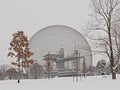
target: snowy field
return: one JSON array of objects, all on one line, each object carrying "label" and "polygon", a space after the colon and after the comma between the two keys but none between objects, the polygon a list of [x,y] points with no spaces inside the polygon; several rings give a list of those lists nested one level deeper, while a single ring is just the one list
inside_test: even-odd
[{"label": "snowy field", "polygon": [[73,83],[73,78],[56,78],[48,80],[47,79],[33,80],[20,80],[22,81],[18,84],[16,80],[10,80],[0,81],[0,90],[120,90],[120,76],[117,77],[117,80],[112,80],[110,76],[105,77],[101,76],[96,77],[90,76],[92,77],[86,77],[85,79],[83,78],[77,82],[75,80]]}]

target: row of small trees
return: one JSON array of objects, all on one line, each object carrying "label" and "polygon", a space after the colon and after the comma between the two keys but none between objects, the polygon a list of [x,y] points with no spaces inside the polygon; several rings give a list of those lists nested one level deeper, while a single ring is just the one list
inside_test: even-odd
[{"label": "row of small trees", "polygon": [[30,66],[28,70],[28,74],[23,72],[19,72],[22,74],[19,74],[18,70],[15,70],[17,69],[8,65],[1,65],[0,68],[0,80],[8,79],[12,80],[10,79],[19,79],[17,78],[21,77],[21,79],[29,79],[27,78],[31,79],[35,78],[34,79],[42,78],[43,74],[43,67],[37,63],[34,63],[34,64]]}]

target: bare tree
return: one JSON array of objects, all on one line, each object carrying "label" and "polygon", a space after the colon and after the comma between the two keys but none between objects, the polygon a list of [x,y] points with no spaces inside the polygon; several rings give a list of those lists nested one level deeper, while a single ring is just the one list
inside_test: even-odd
[{"label": "bare tree", "polygon": [[35,79],[40,78],[38,77],[42,76],[43,72],[43,67],[37,63],[35,63],[31,66],[30,71],[31,76],[35,77],[33,78]]},{"label": "bare tree", "polygon": [[[17,33],[13,34],[13,38],[11,42],[10,43],[10,49],[9,47],[10,53],[9,51],[8,56],[13,57],[13,56],[17,58],[17,61],[16,62],[12,62],[12,65],[14,65],[18,67],[19,75],[21,72],[21,67],[23,69],[24,66],[25,68],[29,66],[29,65],[33,63],[33,61],[31,58],[29,61],[29,58],[32,57],[30,56],[34,54],[33,53],[29,51],[28,45],[29,45],[28,41],[26,36],[25,36],[23,31],[18,31]],[[19,76],[18,81],[19,83],[20,78]]]},{"label": "bare tree", "polygon": [[0,80],[4,80],[4,74],[0,72]]},{"label": "bare tree", "polygon": [[[120,9],[119,8],[120,0],[91,0],[92,4],[92,8],[94,12],[91,16],[91,18],[92,16],[94,21],[91,21],[93,22],[88,25],[90,25],[89,28],[91,30],[98,31],[100,33],[101,31],[103,35],[103,32],[102,31],[106,32],[105,33],[104,35],[106,36],[102,37],[100,36],[96,39],[103,42],[102,43],[98,43],[103,46],[104,46],[105,51],[103,52],[106,53],[110,61],[110,66],[112,75],[112,79],[116,79],[116,72],[114,71],[115,63],[116,52],[114,51],[117,49],[115,49],[118,44],[118,39],[117,39],[118,37],[113,36],[114,29],[117,27],[115,26],[117,22],[118,23],[120,21],[120,17],[119,17],[118,13]],[[116,43],[116,44],[114,43],[115,41]],[[116,42],[115,40],[116,38]]]},{"label": "bare tree", "polygon": [[18,75],[18,72],[14,69],[16,68],[8,68],[10,69],[6,70],[7,75],[10,80],[13,79],[17,79]]},{"label": "bare tree", "polygon": [[7,70],[9,66],[7,65],[1,65],[0,68],[0,81],[2,79],[3,80],[6,76],[6,70]]}]

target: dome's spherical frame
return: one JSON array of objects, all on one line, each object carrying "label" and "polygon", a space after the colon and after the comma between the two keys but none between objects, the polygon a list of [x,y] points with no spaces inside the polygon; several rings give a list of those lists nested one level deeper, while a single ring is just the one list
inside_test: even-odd
[{"label": "dome's spherical frame", "polygon": [[79,51],[80,55],[85,57],[85,61],[87,65],[87,66],[91,66],[92,64],[92,58],[91,49],[87,41],[81,33],[74,29],[70,27],[63,25],[51,25],[53,26],[49,26],[44,28],[40,30],[32,36],[32,37],[29,41],[29,46],[32,52],[34,52],[33,58],[34,60],[38,60],[41,63],[43,60],[43,56],[47,54],[49,51],[52,55],[53,54],[59,53],[56,51],[59,51],[61,47],[62,48],[64,49],[65,57],[70,56],[72,55],[75,49],[77,49]]}]

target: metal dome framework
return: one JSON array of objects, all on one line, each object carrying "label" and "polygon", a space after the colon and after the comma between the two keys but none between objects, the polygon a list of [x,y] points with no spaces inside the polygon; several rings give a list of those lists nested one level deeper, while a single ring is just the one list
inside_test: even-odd
[{"label": "metal dome framework", "polygon": [[[61,49],[65,51],[62,52],[64,53],[64,57],[62,58],[67,58],[73,56],[73,55],[76,49],[78,52],[80,57],[84,57],[85,59],[86,66],[88,67],[92,66],[92,56],[91,49],[87,41],[83,36],[81,33],[70,27],[62,25],[51,25],[53,26],[49,26],[44,28],[40,30],[35,34],[32,37],[29,41],[29,46],[32,52],[34,52],[33,58],[34,60],[38,60],[41,64],[44,64],[44,56],[48,54],[48,52],[51,54],[57,55],[59,54]],[[83,61],[82,62],[83,64]]]}]

